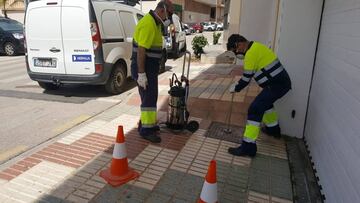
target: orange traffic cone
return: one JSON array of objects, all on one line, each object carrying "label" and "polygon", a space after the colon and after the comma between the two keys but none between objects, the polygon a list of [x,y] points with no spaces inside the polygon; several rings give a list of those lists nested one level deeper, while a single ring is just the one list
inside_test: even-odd
[{"label": "orange traffic cone", "polygon": [[207,174],[205,178],[205,182],[204,182],[202,190],[200,196],[200,200],[199,198],[198,203],[214,203],[218,201],[217,192],[216,173],[216,161],[214,160],[212,160],[209,165]]},{"label": "orange traffic cone", "polygon": [[116,141],[113,152],[113,156],[110,169],[107,169],[100,172],[100,177],[104,178],[110,185],[115,186],[119,186],[128,182],[129,181],[134,179],[138,177],[139,175],[137,172],[132,169],[128,167],[127,152],[126,153],[125,138],[123,132],[123,126],[118,126],[118,131]]}]

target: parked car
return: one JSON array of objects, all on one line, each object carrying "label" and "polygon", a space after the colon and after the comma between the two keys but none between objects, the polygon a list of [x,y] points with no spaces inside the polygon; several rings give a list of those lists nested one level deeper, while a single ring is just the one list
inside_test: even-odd
[{"label": "parked car", "polygon": [[219,31],[223,31],[223,23],[218,23],[216,27],[216,30]]},{"label": "parked car", "polygon": [[131,62],[131,52],[133,40],[132,38],[135,26],[140,18],[143,17],[143,13],[139,10],[126,5],[108,1],[70,0],[44,0],[40,1],[33,1],[28,4],[25,21],[27,52],[26,60],[28,73],[31,79],[37,81],[41,87],[47,90],[51,90],[58,89],[61,84],[89,84],[104,85],[107,92],[114,94],[122,92],[127,78],[131,76],[130,66]]},{"label": "parked car", "polygon": [[185,30],[186,35],[192,35],[190,34],[194,33],[194,29],[187,24],[182,24],[183,28],[184,32]]},{"label": "parked car", "polygon": [[192,26],[193,30],[197,33],[202,33],[203,31],[203,26],[199,23],[194,24]]},{"label": "parked car", "polygon": [[175,14],[173,14],[172,19],[172,23],[168,28],[168,32],[166,38],[165,36],[166,43],[167,57],[170,59],[176,59],[180,57],[185,53],[186,49],[186,33],[181,25],[180,18]]},{"label": "parked car", "polygon": [[216,29],[216,24],[213,22],[204,22],[203,25],[203,29],[207,31],[215,31]]},{"label": "parked car", "polygon": [[23,25],[17,21],[10,19],[2,17],[0,19],[0,53],[3,53],[9,56],[11,56],[16,55],[20,53],[24,53],[24,42]]}]

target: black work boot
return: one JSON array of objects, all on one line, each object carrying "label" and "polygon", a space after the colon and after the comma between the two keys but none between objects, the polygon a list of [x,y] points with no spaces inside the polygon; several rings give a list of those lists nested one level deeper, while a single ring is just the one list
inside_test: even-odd
[{"label": "black work boot", "polygon": [[280,125],[277,125],[273,127],[268,127],[266,126],[261,128],[261,131],[269,136],[273,136],[275,138],[280,139],[281,137],[281,130],[279,126]]},{"label": "black work boot", "polygon": [[[153,128],[154,131],[159,132],[160,130],[160,126],[159,125],[155,125]],[[142,125],[140,120],[138,123],[138,132],[140,132]]]},{"label": "black work boot", "polygon": [[257,147],[256,143],[251,143],[244,141],[242,141],[242,143],[239,147],[235,148],[231,148],[231,146],[228,150],[229,153],[236,156],[248,156],[253,157],[255,156],[257,151]]},{"label": "black work boot", "polygon": [[159,143],[161,142],[161,138],[158,136],[157,136],[155,132],[151,132],[153,133],[140,133],[141,137],[153,143]]}]

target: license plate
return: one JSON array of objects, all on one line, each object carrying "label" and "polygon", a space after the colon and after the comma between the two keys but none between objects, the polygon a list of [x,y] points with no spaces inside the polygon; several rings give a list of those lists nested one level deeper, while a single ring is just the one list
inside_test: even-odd
[{"label": "license plate", "polygon": [[35,58],[34,61],[34,66],[39,67],[45,67],[52,68],[56,68],[56,59],[50,58]]}]

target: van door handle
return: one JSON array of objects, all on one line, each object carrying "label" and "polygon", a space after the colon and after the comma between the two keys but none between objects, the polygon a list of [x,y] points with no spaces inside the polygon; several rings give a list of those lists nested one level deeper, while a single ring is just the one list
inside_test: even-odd
[{"label": "van door handle", "polygon": [[49,50],[50,51],[54,53],[60,52],[61,50],[54,47]]}]

